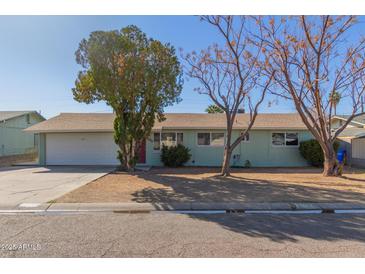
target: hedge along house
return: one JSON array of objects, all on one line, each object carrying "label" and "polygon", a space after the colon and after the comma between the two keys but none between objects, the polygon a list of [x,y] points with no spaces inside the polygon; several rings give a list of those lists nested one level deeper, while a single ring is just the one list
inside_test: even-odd
[{"label": "hedge along house", "polygon": [[[119,164],[117,157],[118,148],[113,139],[113,126],[114,114],[90,113],[64,113],[27,129],[26,131],[40,134],[39,159],[41,165],[115,165]],[[165,115],[167,120],[160,122],[156,122],[151,135],[145,143],[140,152],[140,164],[155,166],[161,166],[160,156],[162,145],[168,146],[182,144],[190,149],[192,156],[190,160],[186,165],[191,166],[218,166],[222,164],[226,133],[225,128],[226,123],[224,114],[181,114],[170,113]],[[253,127],[249,134],[234,151],[231,162],[232,166],[244,166],[247,160],[252,166],[265,167],[283,167],[304,166],[308,164],[300,154],[298,148],[301,141],[311,139],[311,135],[297,114],[259,114]],[[249,114],[238,114],[234,128],[233,138],[237,137],[241,129],[245,127]]]},{"label": "hedge along house", "polygon": [[9,156],[14,155],[25,154],[34,152],[37,148],[38,144],[38,136],[32,133],[22,131],[32,125],[36,124],[45,120],[45,118],[35,111],[0,111],[0,156]]}]

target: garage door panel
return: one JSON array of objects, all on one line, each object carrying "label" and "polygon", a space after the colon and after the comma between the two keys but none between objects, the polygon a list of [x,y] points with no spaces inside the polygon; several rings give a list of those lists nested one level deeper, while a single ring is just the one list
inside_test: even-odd
[{"label": "garage door panel", "polygon": [[59,133],[55,134],[47,134],[46,139],[46,161],[48,165],[118,165],[117,152],[118,148],[114,142],[112,133]]}]

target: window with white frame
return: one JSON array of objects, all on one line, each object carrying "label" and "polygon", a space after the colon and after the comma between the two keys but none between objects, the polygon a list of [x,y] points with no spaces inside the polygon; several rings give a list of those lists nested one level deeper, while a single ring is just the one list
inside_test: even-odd
[{"label": "window with white frame", "polygon": [[286,138],[285,136],[286,141],[285,141],[286,146],[298,146],[299,144],[298,133],[286,133]]},{"label": "window with white frame", "polygon": [[277,133],[272,133],[272,145],[275,146],[279,146],[296,147],[300,144],[299,143],[298,133],[291,133],[285,132],[287,133],[281,132],[275,132]]},{"label": "window with white frame", "polygon": [[209,146],[210,144],[210,133],[198,133],[197,136],[197,144],[201,146]]},{"label": "window with white frame", "polygon": [[167,132],[165,133],[161,133],[161,142],[162,146],[168,146],[166,147],[176,146],[176,133],[174,132]]},{"label": "window with white frame", "polygon": [[223,146],[224,144],[224,133],[211,133],[211,140],[210,145],[213,146]]},{"label": "window with white frame", "polygon": [[156,151],[161,149],[163,147],[161,146],[166,146],[170,147],[171,146],[175,146],[178,144],[183,144],[183,133],[175,132],[165,132],[159,133],[161,132],[157,133],[154,133],[153,136],[153,149],[156,150]]},{"label": "window with white frame", "polygon": [[204,132],[200,133],[197,133],[197,144],[200,146],[223,146],[225,141],[224,139],[225,139],[224,133],[217,132],[213,133],[209,132]]}]

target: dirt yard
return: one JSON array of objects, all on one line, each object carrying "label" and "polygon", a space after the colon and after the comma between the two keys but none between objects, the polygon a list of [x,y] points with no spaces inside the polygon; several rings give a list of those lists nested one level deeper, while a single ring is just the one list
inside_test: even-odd
[{"label": "dirt yard", "polygon": [[365,170],[347,170],[342,178],[322,177],[320,169],[310,168],[267,168],[233,169],[231,177],[225,178],[217,176],[219,169],[213,168],[187,168],[176,168],[178,169],[154,168],[147,172],[137,172],[131,175],[123,172],[114,172],[84,186],[59,198],[57,202],[141,202],[213,202],[294,202],[365,202]]}]

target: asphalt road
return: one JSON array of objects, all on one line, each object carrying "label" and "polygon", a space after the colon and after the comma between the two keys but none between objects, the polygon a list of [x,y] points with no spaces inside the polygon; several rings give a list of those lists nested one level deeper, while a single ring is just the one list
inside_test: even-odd
[{"label": "asphalt road", "polygon": [[365,257],[365,215],[335,214],[307,215],[247,215],[241,214],[191,215],[161,212],[152,213],[126,214],[127,213],[111,214],[101,213],[69,215],[0,215],[0,257],[6,257]]}]

